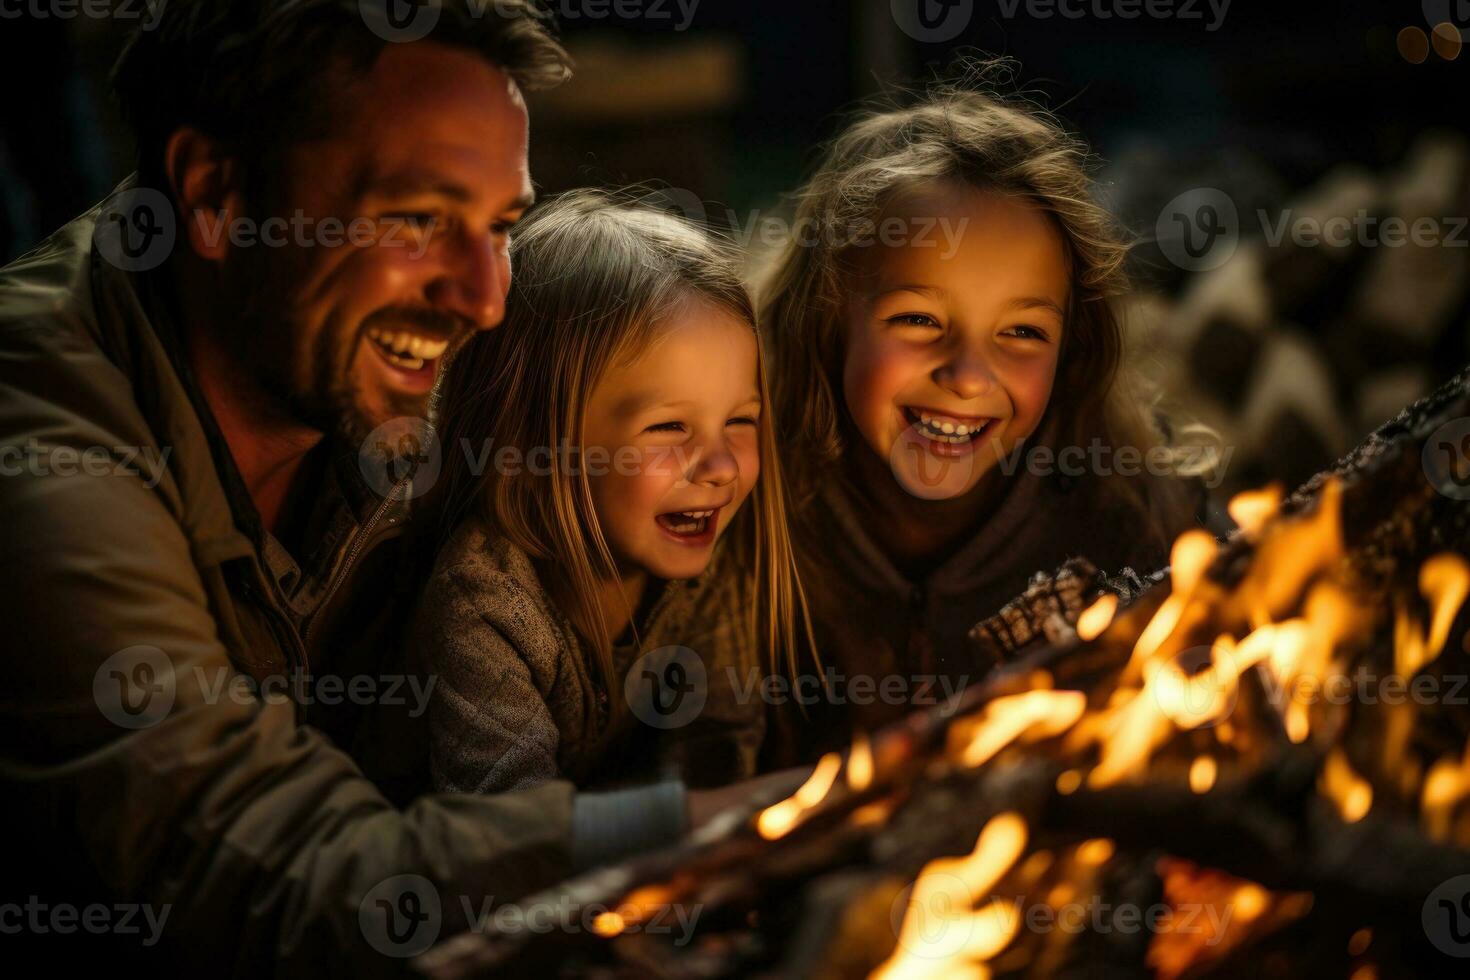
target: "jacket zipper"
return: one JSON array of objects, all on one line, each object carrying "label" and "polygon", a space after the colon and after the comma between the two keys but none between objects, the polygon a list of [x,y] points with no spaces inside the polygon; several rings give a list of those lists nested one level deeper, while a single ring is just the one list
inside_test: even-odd
[{"label": "jacket zipper", "polygon": [[401,490],[411,481],[411,476],[396,484],[367,520],[354,534],[346,556],[331,580],[325,593],[300,640],[303,668],[308,667],[308,650],[317,625],[340,587],[349,575],[356,558],[370,540],[372,532],[393,503],[397,502]]}]

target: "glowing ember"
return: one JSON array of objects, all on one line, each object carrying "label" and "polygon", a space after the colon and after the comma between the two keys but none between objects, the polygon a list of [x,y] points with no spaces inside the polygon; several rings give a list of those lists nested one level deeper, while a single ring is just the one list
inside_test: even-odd
[{"label": "glowing ember", "polygon": [[623,931],[626,926],[622,916],[614,912],[605,912],[598,915],[593,919],[592,928],[597,935],[604,937],[609,937],[617,935]]},{"label": "glowing ember", "polygon": [[1208,755],[1201,755],[1194,760],[1189,771],[1189,782],[1191,789],[1194,793],[1201,794],[1208,792],[1213,786],[1217,775],[1217,766],[1214,758]]}]

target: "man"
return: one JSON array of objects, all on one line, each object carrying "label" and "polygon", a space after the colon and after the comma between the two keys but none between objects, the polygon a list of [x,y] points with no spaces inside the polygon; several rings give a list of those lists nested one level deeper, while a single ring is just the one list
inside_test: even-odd
[{"label": "man", "polygon": [[367,709],[427,696],[403,665],[397,625],[412,594],[401,544],[416,484],[374,456],[399,444],[394,419],[425,417],[439,366],[473,335],[500,323],[509,275],[507,236],[532,199],[523,90],[564,78],[569,60],[528,2],[453,3],[405,9],[334,0],[176,0],[124,52],[114,80],[139,142],[139,173],[118,194],[0,273],[0,516],[6,559],[0,581],[9,639],[0,708],[0,757],[10,889],[0,899],[0,930],[36,942],[53,963],[94,954],[164,956],[168,965],[244,974],[390,971],[486,906],[683,832],[687,800],[677,783],[585,796],[561,782],[503,797],[411,797],[420,757]]}]

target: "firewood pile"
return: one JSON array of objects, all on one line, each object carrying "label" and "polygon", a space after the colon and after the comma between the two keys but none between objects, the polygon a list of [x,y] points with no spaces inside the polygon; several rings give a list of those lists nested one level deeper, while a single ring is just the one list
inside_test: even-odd
[{"label": "firewood pile", "polygon": [[[414,965],[431,976],[774,977],[1416,977],[1451,971],[1470,954],[1470,666],[1465,605],[1470,578],[1470,370],[1380,429],[1348,457],[1289,496],[1269,487],[1231,502],[1240,531],[1223,544],[1194,531],[1176,541],[1168,574],[1130,601],[1105,593],[1084,611],[1065,640],[1015,663],[945,706],[865,737],[822,761],[793,797],[729,815],[678,846],[588,875],[521,902],[603,909],[585,930],[537,929],[489,921],[432,949]],[[673,908],[697,915],[688,931],[654,928]]]}]

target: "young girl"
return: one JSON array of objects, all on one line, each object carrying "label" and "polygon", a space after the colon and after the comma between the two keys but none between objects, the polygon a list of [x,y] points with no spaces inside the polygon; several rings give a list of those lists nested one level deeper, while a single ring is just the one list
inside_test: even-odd
[{"label": "young girl", "polygon": [[1031,576],[1080,555],[1102,570],[1161,567],[1174,534],[1192,522],[1198,496],[1174,471],[1149,412],[1123,371],[1123,332],[1112,301],[1124,291],[1124,246],[1090,192],[1084,147],[1043,114],[966,87],[944,87],[912,107],[866,115],[842,132],[796,200],[795,235],[770,265],[759,293],[759,322],[773,350],[775,410],[795,499],[794,530],[818,641],[828,663],[828,696],[772,743],[768,760],[785,762],[942,697],[994,668],[994,656],[967,639],[968,632],[1026,589]]},{"label": "young girl", "polygon": [[755,654],[790,652],[802,602],[787,532],[763,366],[750,303],[733,252],[702,229],[623,195],[583,189],[546,203],[517,229],[511,249],[515,272],[503,326],[474,340],[450,365],[440,397],[442,545],[417,618],[417,651],[438,681],[430,704],[431,772],[439,790],[491,792],[524,787],[558,776],[586,785],[674,771],[692,786],[715,785],[753,773],[764,713],[750,681],[768,669]]}]

